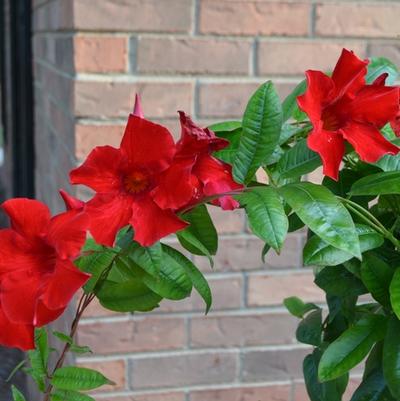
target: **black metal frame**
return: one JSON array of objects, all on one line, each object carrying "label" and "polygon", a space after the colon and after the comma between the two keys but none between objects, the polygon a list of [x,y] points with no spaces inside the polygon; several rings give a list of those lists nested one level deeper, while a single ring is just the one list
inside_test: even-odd
[{"label": "black metal frame", "polygon": [[1,10],[1,63],[2,113],[5,132],[5,162],[11,166],[7,168],[8,174],[12,176],[5,179],[11,180],[11,185],[5,181],[4,184],[12,187],[7,191],[9,196],[19,196],[34,197],[34,129],[32,51],[31,38],[31,0],[0,0]]}]

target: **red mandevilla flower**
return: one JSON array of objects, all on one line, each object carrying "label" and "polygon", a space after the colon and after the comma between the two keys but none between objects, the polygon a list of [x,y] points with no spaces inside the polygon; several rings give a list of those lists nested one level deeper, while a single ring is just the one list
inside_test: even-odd
[{"label": "red mandevilla flower", "polygon": [[336,180],[338,179],[338,173],[340,164],[345,151],[345,141],[350,143],[363,161],[370,162],[375,162],[386,154],[395,154],[399,153],[399,148],[386,140],[379,131],[386,123],[394,120],[399,110],[399,88],[376,84],[366,85],[365,80],[368,61],[361,60],[348,50],[344,49],[333,72],[332,78],[319,71],[308,70],[306,74],[308,87],[304,95],[298,97],[298,105],[309,117],[314,128],[308,138],[308,146],[313,150],[319,153],[323,162],[324,174]]},{"label": "red mandevilla flower", "polygon": [[[149,246],[163,237],[186,227],[187,223],[180,219],[175,213],[195,204],[204,196],[215,195],[242,187],[232,180],[230,167],[209,156],[212,150],[220,149],[228,145],[227,141],[216,138],[212,131],[199,129],[181,112],[182,130],[182,138],[178,145],[174,143],[172,136],[166,128],[145,119],[137,97],[134,114],[130,115],[119,150],[109,146],[96,147],[89,155],[83,165],[71,171],[70,176],[72,184],[84,184],[96,191],[95,195],[83,208],[90,218],[90,231],[97,242],[111,246],[119,229],[129,224],[134,228],[134,239],[144,246]],[[232,208],[236,206],[235,201],[223,197],[220,204],[225,208]],[[78,210],[82,205],[69,205]]]},{"label": "red mandevilla flower", "polygon": [[0,343],[12,347],[17,347],[24,350],[34,348],[34,327],[43,326],[59,317],[63,312],[77,290],[83,286],[90,276],[82,272],[70,260],[78,255],[86,237],[87,219],[84,215],[66,212],[51,218],[49,209],[39,201],[22,198],[7,200],[2,207],[11,219],[11,228],[0,230]]}]

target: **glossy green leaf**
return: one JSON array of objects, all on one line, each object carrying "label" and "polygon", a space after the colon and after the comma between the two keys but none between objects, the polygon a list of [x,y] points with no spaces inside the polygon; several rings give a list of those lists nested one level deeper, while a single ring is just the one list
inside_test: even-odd
[{"label": "glossy green leaf", "polygon": [[322,164],[320,156],[309,148],[305,139],[301,139],[297,143],[284,153],[284,154],[280,159],[277,165],[278,171],[282,178],[290,178],[299,177],[313,171]]},{"label": "glossy green leaf", "polygon": [[386,329],[386,317],[379,315],[367,315],[359,320],[352,326],[342,334],[339,338],[329,345],[322,356],[318,370],[318,376],[321,381],[331,380],[341,376],[354,367],[363,360],[370,350],[375,342],[382,340],[385,335]]},{"label": "glossy green leaf", "polygon": [[335,295],[341,297],[352,295],[355,296],[361,295],[367,292],[367,291],[361,280],[356,277],[342,266],[327,266],[317,273],[314,283],[330,295]]},{"label": "glossy green leaf", "polygon": [[215,157],[229,164],[233,164],[234,159],[236,156],[237,151],[242,133],[242,129],[241,127],[231,131],[227,131],[217,132],[217,136],[229,140],[229,145],[223,149],[220,150],[213,153]]},{"label": "glossy green leaf", "polygon": [[182,218],[190,224],[187,228],[176,233],[177,236],[182,246],[193,254],[207,256],[210,260],[212,262],[211,256],[216,254],[218,246],[218,236],[215,228],[207,209],[206,205],[200,205],[183,215]]},{"label": "glossy green leaf", "polygon": [[47,367],[49,355],[50,351],[48,343],[48,336],[45,328],[35,328],[35,349],[31,350],[27,352],[31,367],[31,375],[38,387],[41,392],[45,389],[45,379],[47,375]]},{"label": "glossy green leaf", "polygon": [[365,378],[356,390],[353,395],[350,401],[396,401],[390,394],[383,376],[382,370],[378,369],[373,371],[369,376]]},{"label": "glossy green leaf", "polygon": [[400,399],[400,321],[396,316],[392,316],[388,323],[387,331],[384,342],[383,353],[383,373],[388,386],[392,394],[396,399]]},{"label": "glossy green leaf", "polygon": [[394,273],[389,289],[390,293],[390,299],[393,310],[397,317],[400,319],[400,268],[397,268]]},{"label": "glossy green leaf", "polygon": [[368,68],[367,73],[366,79],[367,83],[371,83],[382,74],[387,73],[388,75],[386,79],[386,85],[393,85],[398,77],[398,70],[395,64],[386,58],[382,57],[373,57],[370,61],[367,68]]},{"label": "glossy green leaf", "polygon": [[127,282],[117,283],[106,281],[97,294],[100,302],[107,309],[114,311],[122,312],[145,311],[149,311],[159,306],[159,302],[161,301],[162,297],[156,294],[147,287],[144,283],[137,279],[126,281]]},{"label": "glossy green leaf", "polygon": [[[341,264],[353,258],[353,256],[349,253],[336,248],[328,244],[317,236],[312,236],[306,244],[303,250],[303,261],[305,265],[326,266],[333,266]],[[374,249],[382,245],[384,241],[383,237],[374,230],[366,225],[356,224],[356,230],[359,237],[361,253],[363,253],[369,250]]]},{"label": "glossy green leaf", "polygon": [[173,259],[183,267],[187,275],[193,283],[193,286],[197,291],[204,301],[206,305],[206,312],[207,314],[212,304],[212,293],[207,281],[203,275],[193,263],[181,253],[175,249],[164,244],[163,245],[163,252],[167,255]]},{"label": "glossy green leaf", "polygon": [[380,303],[383,305],[390,305],[390,296],[389,289],[392,278],[393,278],[394,270],[380,258],[371,253],[367,253],[363,256],[363,260],[361,266],[361,278],[364,284],[373,297]]},{"label": "glossy green leaf", "polygon": [[280,196],[274,188],[266,186],[254,188],[235,197],[246,210],[247,215],[251,231],[278,252],[281,250],[284,241],[288,230],[288,220]]},{"label": "glossy green leaf", "polygon": [[52,394],[51,399],[51,401],[96,401],[92,397],[86,394],[85,394],[70,390],[57,390]]},{"label": "glossy green leaf", "polygon": [[56,370],[53,375],[51,381],[54,387],[60,390],[91,390],[102,386],[106,384],[115,384],[108,379],[101,373],[91,369],[79,367],[67,366],[69,367],[62,367]]},{"label": "glossy green leaf", "polygon": [[129,257],[131,259],[150,275],[157,276],[161,268],[162,254],[162,248],[159,242],[156,243],[150,247],[141,247],[138,243],[134,242],[130,244],[129,248],[124,251]]},{"label": "glossy green leaf", "polygon": [[278,144],[282,122],[282,110],[280,100],[273,83],[269,81],[259,87],[250,99],[244,114],[242,124],[242,132],[236,156],[233,162],[233,175],[236,181],[242,183],[248,183],[253,177],[256,171],[273,152]]},{"label": "glossy green leaf", "polygon": [[312,311],[305,316],[301,321],[298,326],[296,332],[296,338],[299,342],[316,346],[318,346],[321,344],[322,326],[322,309],[318,309]]},{"label": "glossy green leaf", "polygon": [[319,309],[319,307],[312,303],[304,303],[300,298],[296,297],[290,297],[285,299],[284,300],[284,305],[292,315],[301,318],[307,313],[313,310]]},{"label": "glossy green leaf", "polygon": [[351,189],[351,195],[375,195],[396,194],[400,194],[400,171],[390,171],[388,172],[383,172],[370,175],[362,178],[354,183]]},{"label": "glossy green leaf", "polygon": [[346,209],[329,190],[322,186],[305,182],[287,185],[279,189],[286,202],[291,206],[293,210],[306,225],[316,234],[327,243],[337,248],[347,252],[356,257],[361,259],[360,245],[356,229],[350,213]]},{"label": "glossy green leaf", "polygon": [[242,127],[242,122],[240,121],[225,121],[223,122],[215,123],[207,127],[212,131],[215,132],[218,137],[220,132],[226,132],[233,131],[238,129]]},{"label": "glossy green leaf", "polygon": [[400,153],[396,154],[398,155],[386,155],[381,158],[376,164],[378,166],[384,171],[386,172],[395,171],[399,171],[400,169]]},{"label": "glossy green leaf", "polygon": [[297,97],[301,95],[305,92],[307,85],[306,81],[304,80],[297,85],[294,89],[285,99],[282,104],[283,118],[283,122],[287,121],[288,119],[292,117],[294,111],[298,108],[297,101]]},{"label": "glossy green leaf", "polygon": [[77,345],[71,337],[63,333],[54,330],[53,335],[61,341],[70,345],[69,350],[71,352],[78,354],[92,353],[90,347],[86,346],[81,346]]},{"label": "glossy green leaf", "polygon": [[23,394],[22,394],[13,384],[11,388],[13,399],[13,401],[26,401],[26,400]]}]

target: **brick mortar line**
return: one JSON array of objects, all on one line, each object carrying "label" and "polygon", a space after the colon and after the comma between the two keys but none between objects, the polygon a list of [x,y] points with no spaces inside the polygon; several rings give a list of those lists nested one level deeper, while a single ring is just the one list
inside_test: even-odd
[{"label": "brick mortar line", "polygon": [[312,349],[312,346],[298,343],[294,343],[290,344],[276,344],[257,346],[248,346],[238,347],[238,346],[226,348],[220,347],[214,347],[186,350],[182,349],[168,350],[150,351],[132,352],[114,353],[109,355],[105,354],[97,354],[91,357],[78,357],[77,359],[78,363],[102,362],[120,360],[128,361],[174,357],[199,356],[218,353],[221,354],[229,354],[236,355],[243,350],[244,353],[269,351],[276,352],[282,351],[303,350]]}]

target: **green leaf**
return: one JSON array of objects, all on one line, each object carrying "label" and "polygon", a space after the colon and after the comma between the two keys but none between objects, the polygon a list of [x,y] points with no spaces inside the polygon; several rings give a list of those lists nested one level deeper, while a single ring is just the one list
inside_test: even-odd
[{"label": "green leaf", "polygon": [[375,164],[379,167],[384,171],[386,172],[395,171],[399,171],[400,169],[400,153],[396,154],[398,155],[385,155]]},{"label": "green leaf", "polygon": [[206,205],[200,205],[183,215],[182,218],[190,224],[187,228],[176,233],[179,240],[183,247],[193,254],[198,255],[208,256],[212,264],[211,255],[215,255],[218,247],[218,236],[215,228],[207,209]]},{"label": "green leaf", "polygon": [[[349,253],[336,248],[328,244],[317,236],[312,236],[306,244],[303,250],[303,258],[304,264],[308,266],[312,265],[319,266],[333,266],[341,264],[353,258],[353,256]],[[381,246],[384,241],[383,237],[374,230],[366,225],[356,224],[356,230],[359,237],[361,253],[363,253],[367,251]]]},{"label": "green leaf", "polygon": [[363,256],[363,260],[361,266],[361,278],[364,284],[373,297],[376,300],[383,305],[390,305],[390,298],[389,289],[392,278],[393,278],[394,270],[381,259],[372,253],[368,253]]},{"label": "green leaf", "polygon": [[91,390],[99,387],[106,384],[115,384],[107,378],[101,373],[91,369],[79,367],[67,366],[69,367],[62,367],[56,370],[51,380],[52,385],[58,389],[65,390]]},{"label": "green leaf", "polygon": [[297,297],[291,297],[284,299],[284,305],[292,315],[302,319],[304,315],[310,311],[317,309],[319,309],[319,307],[312,303],[305,303],[300,299]]},{"label": "green leaf", "polygon": [[99,291],[97,295],[101,304],[106,308],[113,311],[124,312],[143,311],[149,311],[159,306],[159,303],[162,298],[149,289],[145,284],[137,279],[136,279],[120,283],[116,283],[108,281],[107,280]]},{"label": "green leaf", "polygon": [[206,312],[207,314],[212,304],[212,294],[209,286],[207,281],[202,274],[193,263],[182,254],[175,249],[164,244],[162,244],[163,252],[167,255],[173,259],[183,267],[186,273],[192,282],[194,287],[197,291],[204,301],[206,305]]},{"label": "green leaf", "polygon": [[13,399],[15,401],[26,401],[25,397],[24,396],[13,384],[11,388]]},{"label": "green leaf", "polygon": [[48,338],[47,333],[45,328],[35,328],[35,349],[27,352],[28,356],[31,366],[31,375],[38,387],[40,391],[44,391],[45,387],[45,378],[47,375],[47,367],[49,355],[50,351],[48,343]]},{"label": "green leaf", "polygon": [[273,152],[278,144],[282,122],[282,111],[279,97],[272,82],[268,81],[259,87],[250,99],[245,111],[242,124],[242,132],[236,156],[233,162],[233,175],[236,181],[243,183],[248,183],[253,177],[256,171]]},{"label": "green leaf", "polygon": [[298,107],[297,102],[297,97],[301,95],[305,92],[307,85],[306,81],[304,80],[297,85],[294,89],[285,99],[282,104],[283,118],[283,122],[287,121],[290,117],[291,118],[294,112]]},{"label": "green leaf", "polygon": [[373,371],[369,376],[365,378],[356,390],[353,395],[350,401],[397,401],[391,397],[389,390],[387,389],[385,380],[381,369],[376,369],[378,370]]},{"label": "green leaf", "polygon": [[217,136],[229,140],[229,145],[223,149],[220,150],[213,153],[213,156],[227,163],[232,165],[236,155],[242,133],[242,128],[239,128],[233,131],[221,132],[217,132]]},{"label": "green leaf", "polygon": [[389,319],[386,336],[384,341],[383,354],[383,372],[388,386],[392,394],[396,399],[400,399],[400,322],[395,315]]},{"label": "green leaf", "polygon": [[242,127],[242,122],[240,121],[224,121],[226,122],[215,123],[207,127],[211,130],[218,135],[216,136],[220,136],[219,133],[221,132],[225,132],[234,131]]},{"label": "green leaf", "polygon": [[296,338],[299,342],[316,346],[318,346],[321,344],[322,326],[322,310],[318,309],[310,312],[300,322],[296,331]]},{"label": "green leaf", "polygon": [[351,295],[358,296],[366,293],[367,291],[361,280],[356,277],[342,266],[328,266],[324,268],[317,274],[314,283],[330,295],[334,295],[342,297]]},{"label": "green leaf", "polygon": [[384,73],[388,73],[388,77],[386,79],[386,85],[393,85],[398,77],[398,71],[396,65],[389,60],[383,57],[372,57],[368,65],[368,70],[366,78],[367,83],[371,83],[377,78]]},{"label": "green leaf", "polygon": [[133,241],[125,251],[133,261],[149,274],[153,276],[157,276],[161,268],[162,255],[162,251],[161,244],[158,242],[153,245],[149,247],[144,247]]},{"label": "green leaf", "polygon": [[389,289],[390,293],[390,299],[393,310],[397,317],[400,319],[400,267],[399,269],[398,267],[394,273]]},{"label": "green leaf", "polygon": [[81,346],[77,345],[71,337],[63,333],[54,330],[53,335],[61,341],[70,345],[69,351],[75,353],[79,354],[92,353],[92,350],[87,346]]},{"label": "green leaf", "polygon": [[247,214],[251,231],[278,252],[280,252],[288,230],[288,220],[280,197],[274,188],[266,186],[254,188],[235,197],[245,209]]},{"label": "green leaf", "polygon": [[65,390],[57,390],[53,393],[51,397],[51,401],[95,401],[94,398],[93,398],[88,395],[74,391],[70,390],[69,391]]},{"label": "green leaf", "polygon": [[318,374],[320,380],[323,381],[331,380],[341,376],[361,362],[368,353],[375,342],[380,341],[384,337],[386,329],[386,318],[381,315],[367,315],[358,321],[341,335],[337,340],[330,344],[323,354],[319,365]]},{"label": "green leaf", "polygon": [[304,182],[287,185],[279,189],[286,202],[291,206],[293,210],[299,217],[310,229],[327,243],[337,248],[347,252],[361,260],[360,244],[355,226],[350,214],[347,210],[330,191],[322,186]]},{"label": "green leaf", "polygon": [[297,143],[284,153],[284,154],[280,159],[277,165],[278,171],[282,178],[295,178],[304,175],[313,171],[322,164],[320,156],[309,148],[305,139],[301,139]]},{"label": "green leaf", "polygon": [[362,178],[354,183],[351,189],[351,195],[375,195],[396,194],[400,194],[400,171],[390,171],[388,172],[383,172],[370,175]]}]

